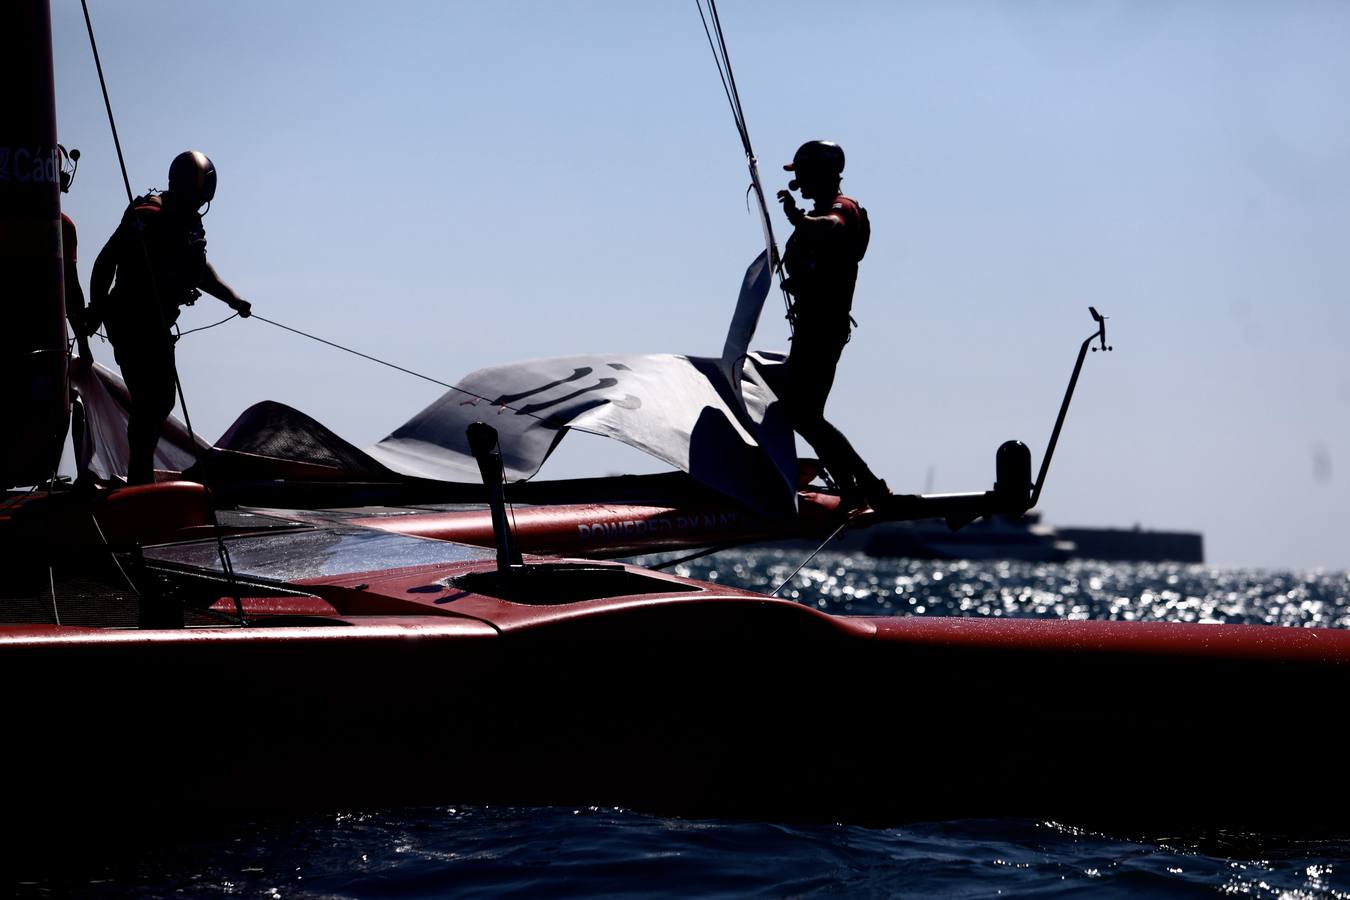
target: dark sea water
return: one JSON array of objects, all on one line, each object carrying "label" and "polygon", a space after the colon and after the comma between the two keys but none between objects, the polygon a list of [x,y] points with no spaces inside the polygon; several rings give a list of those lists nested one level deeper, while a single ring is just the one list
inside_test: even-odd
[{"label": "dark sea water", "polygon": [[[1157,897],[1350,898],[1350,834],[1313,840],[1256,834],[1152,835],[1099,833],[1063,823],[1013,819],[960,820],[913,823],[891,828],[673,819],[613,808],[440,807],[360,810],[240,824],[164,839],[112,856],[32,864],[0,886],[21,896],[262,897],[808,897]],[[1174,565],[927,562],[821,554],[781,594],[830,612],[867,615],[964,615],[1276,624],[1289,627],[1350,627],[1350,574],[1343,572],[1261,572]],[[791,572],[805,553],[782,551],[728,552],[682,565],[679,574],[755,589],[770,589]],[[1311,736],[1305,751],[1350,779],[1350,755]],[[879,773],[900,764],[880,757]]]}]

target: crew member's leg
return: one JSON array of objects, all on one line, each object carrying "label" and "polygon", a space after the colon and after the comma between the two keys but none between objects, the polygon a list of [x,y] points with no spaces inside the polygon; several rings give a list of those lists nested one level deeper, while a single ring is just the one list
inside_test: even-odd
[{"label": "crew member's leg", "polygon": [[128,466],[128,484],[148,484],[154,481],[154,454],[165,422],[172,411],[176,397],[176,386],[173,347],[167,339],[162,342],[148,341],[123,351],[118,347],[117,359],[131,398],[130,418],[128,428],[129,457]]},{"label": "crew member's leg", "polygon": [[825,329],[806,323],[798,323],[787,365],[788,389],[787,403],[793,427],[812,447],[841,490],[858,491],[869,497],[886,492],[884,483],[874,475],[844,435],[824,418],[824,407],[834,380],[838,361],[847,338],[847,330]]},{"label": "crew member's leg", "polygon": [[94,478],[90,465],[95,452],[93,439],[89,429],[83,398],[75,388],[71,389],[71,431],[75,462],[76,476],[75,487],[84,490],[91,490],[94,484]]}]

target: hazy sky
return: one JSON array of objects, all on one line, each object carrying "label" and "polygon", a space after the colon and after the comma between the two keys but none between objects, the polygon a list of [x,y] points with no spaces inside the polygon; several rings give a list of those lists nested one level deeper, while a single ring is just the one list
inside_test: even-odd
[{"label": "hazy sky", "polygon": [[[721,12],[752,136],[771,192],[786,180],[779,166],[805,138],[834,138],[849,154],[843,187],[869,209],[874,233],[854,303],[861,326],[846,351],[828,411],[895,491],[987,489],[1000,441],[1025,439],[1038,466],[1079,342],[1093,330],[1088,304],[1108,314],[1114,353],[1090,355],[1040,505],[1049,523],[1202,530],[1210,560],[1221,565],[1350,568],[1350,297],[1350,5],[1338,2],[884,2],[824,4],[723,0]],[[219,196],[205,220],[214,266],[262,314],[451,382],[483,364],[592,351],[719,353],[743,270],[761,247],[740,147],[693,1],[672,2],[146,2],[95,0],[90,4],[134,191],[164,186],[169,159],[187,147],[206,151],[219,168]],[[195,427],[213,440],[251,403],[269,398],[297,406],[360,446],[378,440],[437,396],[440,389],[248,320],[186,337],[178,357]],[[66,209],[80,227],[82,282],[126,203],[78,1],[53,0],[60,139],[84,154]],[[628,448],[574,433],[543,471],[543,478],[657,468]],[[771,295],[755,347],[787,347],[777,294]],[[229,314],[207,296],[183,315],[185,329]]]}]

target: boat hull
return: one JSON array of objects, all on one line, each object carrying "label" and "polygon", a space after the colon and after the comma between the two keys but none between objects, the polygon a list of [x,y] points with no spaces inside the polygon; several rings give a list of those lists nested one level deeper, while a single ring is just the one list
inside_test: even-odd
[{"label": "boat hull", "polygon": [[279,810],[438,802],[613,805],[690,815],[879,822],[989,815],[1027,815],[1102,825],[1159,829],[1225,827],[1284,832],[1347,831],[1346,784],[1302,764],[1301,753],[1329,745],[1324,732],[1350,688],[1350,633],[1265,627],[949,619],[837,619],[786,604],[705,597],[685,602],[625,604],[512,625],[471,618],[318,626],[150,632],[39,628],[9,629],[0,643],[0,677],[17,686],[8,714],[22,740],[6,742],[10,821],[155,821]]}]

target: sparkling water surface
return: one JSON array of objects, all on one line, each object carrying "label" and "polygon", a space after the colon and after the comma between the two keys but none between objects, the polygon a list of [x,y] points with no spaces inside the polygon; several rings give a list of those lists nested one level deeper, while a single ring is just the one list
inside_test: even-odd
[{"label": "sparkling water surface", "polygon": [[[47,865],[29,864],[0,883],[20,896],[261,897],[805,897],[809,896],[990,897],[1165,897],[1350,898],[1350,832],[1313,841],[1263,834],[1146,835],[1091,832],[1063,823],[998,818],[915,823],[891,828],[673,819],[619,809],[440,807],[362,810],[234,825],[160,841],[112,856],[64,858]],[[1169,564],[965,562],[911,561],[822,553],[779,593],[831,613],[862,615],[949,615],[1279,624],[1288,627],[1350,627],[1350,573],[1225,570]],[[682,575],[759,590],[772,590],[797,567],[805,551],[761,550],[729,552],[681,564],[673,570]],[[1345,755],[1319,735],[1297,752],[1350,776]],[[877,773],[904,771],[904,759],[878,752]]]}]

